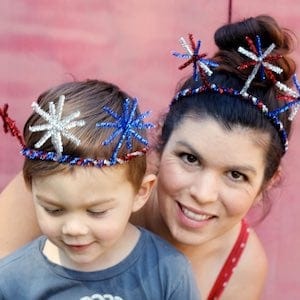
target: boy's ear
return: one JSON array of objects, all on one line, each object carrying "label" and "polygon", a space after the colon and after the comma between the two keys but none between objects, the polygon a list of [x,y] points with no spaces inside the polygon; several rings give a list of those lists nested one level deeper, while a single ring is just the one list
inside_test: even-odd
[{"label": "boy's ear", "polygon": [[156,181],[156,175],[152,174],[149,174],[144,176],[142,183],[137,193],[133,207],[132,212],[135,212],[142,208],[150,196],[151,192]]}]

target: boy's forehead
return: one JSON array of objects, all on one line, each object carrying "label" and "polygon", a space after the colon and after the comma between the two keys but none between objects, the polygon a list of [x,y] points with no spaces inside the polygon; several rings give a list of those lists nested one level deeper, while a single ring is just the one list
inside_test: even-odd
[{"label": "boy's forehead", "polygon": [[44,183],[51,183],[53,182],[58,183],[62,183],[67,182],[76,184],[77,182],[81,182],[85,180],[88,181],[91,186],[96,183],[96,184],[100,182],[105,178],[113,179],[116,181],[121,180],[119,181],[123,181],[126,179],[127,173],[128,164],[122,164],[124,165],[119,165],[107,167],[98,168],[89,166],[85,167],[79,166],[66,166],[66,168],[58,170],[57,172],[48,175],[42,176],[33,176],[32,182],[37,184]]},{"label": "boy's forehead", "polygon": [[33,178],[32,185],[32,190],[34,195],[38,195],[44,198],[59,199],[63,201],[71,199],[76,199],[83,202],[95,202],[114,198],[120,191],[124,190],[129,191],[133,190],[133,185],[127,178],[126,168],[123,166],[115,168],[113,167],[97,169],[92,167],[88,168],[78,167],[70,172],[61,172],[47,176]]}]

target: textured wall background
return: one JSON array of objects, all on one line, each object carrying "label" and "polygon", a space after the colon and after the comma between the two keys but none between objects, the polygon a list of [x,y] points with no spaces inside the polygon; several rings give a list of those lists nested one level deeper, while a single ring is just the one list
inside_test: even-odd
[{"label": "textured wall background", "polygon": [[[215,49],[212,38],[215,29],[224,24],[228,18],[228,0],[187,0],[183,1],[175,0],[137,0],[115,1],[93,0],[51,0],[0,0],[0,105],[6,102],[10,102],[10,110],[21,129],[31,110],[30,104],[43,91],[51,86],[74,79],[100,78],[117,83],[124,89],[140,99],[143,109],[153,108],[154,116],[165,110],[172,96],[177,82],[186,73],[176,70],[180,62],[170,55],[170,50],[180,50],[177,40],[181,36],[191,32],[202,40],[202,49],[211,54]],[[288,155],[284,162],[284,180],[281,187],[272,193],[273,209],[267,219],[256,228],[264,243],[270,260],[270,271],[264,299],[298,299],[300,291],[300,237],[300,204],[296,190],[299,185],[300,152],[300,118],[298,117],[293,138]],[[300,38],[300,2],[296,0],[233,1],[232,14],[233,20],[263,13],[272,14],[283,25],[292,29]],[[22,159],[18,154],[19,149],[14,139],[1,133],[0,138],[1,147],[0,158],[0,191],[21,168]],[[300,63],[300,50],[297,46],[295,58]]]}]

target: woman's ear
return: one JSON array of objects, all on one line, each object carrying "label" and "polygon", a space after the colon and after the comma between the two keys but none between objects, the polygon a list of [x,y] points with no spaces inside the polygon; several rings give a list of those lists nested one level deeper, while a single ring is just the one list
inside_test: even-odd
[{"label": "woman's ear", "polygon": [[282,168],[280,165],[277,170],[271,179],[268,183],[266,189],[266,190],[270,190],[272,188],[277,186],[280,182],[282,178]]},{"label": "woman's ear", "polygon": [[279,166],[272,178],[269,181],[263,189],[258,195],[255,200],[253,204],[255,205],[259,204],[263,197],[264,191],[268,191],[272,188],[277,186],[280,182],[282,177],[282,168],[283,167]]},{"label": "woman's ear", "polygon": [[152,174],[148,174],[144,176],[142,183],[135,197],[135,199],[133,207],[132,212],[135,212],[142,208],[150,196],[151,192],[156,181],[156,175]]}]

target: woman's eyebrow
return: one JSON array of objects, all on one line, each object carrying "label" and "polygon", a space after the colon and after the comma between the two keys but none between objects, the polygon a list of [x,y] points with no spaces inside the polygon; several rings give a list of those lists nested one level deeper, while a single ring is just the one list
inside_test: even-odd
[{"label": "woman's eyebrow", "polygon": [[185,147],[195,155],[199,157],[201,157],[201,155],[193,146],[188,143],[184,141],[178,141],[177,140],[176,145],[183,146]]},{"label": "woman's eyebrow", "polygon": [[236,170],[243,172],[249,173],[248,172],[255,174],[254,175],[258,174],[257,173],[257,172],[255,168],[249,165],[234,165],[230,166],[231,169]]}]

